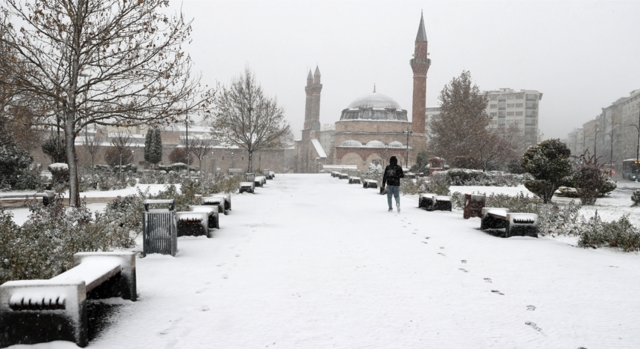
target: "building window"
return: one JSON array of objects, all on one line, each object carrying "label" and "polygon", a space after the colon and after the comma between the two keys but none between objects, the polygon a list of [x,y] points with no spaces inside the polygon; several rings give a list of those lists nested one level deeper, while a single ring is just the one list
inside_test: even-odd
[{"label": "building window", "polygon": [[531,110],[527,110],[526,113],[526,117],[535,117],[535,111]]},{"label": "building window", "polygon": [[515,115],[518,116],[523,116],[523,112],[521,111],[517,111]]},{"label": "building window", "polygon": [[530,126],[535,125],[535,121],[537,120],[534,119],[526,119],[525,125]]},{"label": "building window", "polygon": [[524,94],[522,93],[518,94],[516,94],[516,99],[522,99],[524,98]]},{"label": "building window", "polygon": [[498,109],[506,109],[506,103],[502,102],[499,102],[498,105]]},{"label": "building window", "polygon": [[507,116],[514,116],[514,112],[507,112]]},{"label": "building window", "polygon": [[507,99],[510,100],[511,100],[515,99],[515,95],[511,94],[509,95],[507,95]]},{"label": "building window", "polygon": [[499,111],[498,113],[498,117],[500,117],[504,118],[505,116],[505,111]]},{"label": "building window", "polygon": [[497,114],[496,112],[492,112],[491,111],[490,116],[494,117],[498,115]]},{"label": "building window", "polygon": [[515,107],[518,108],[522,108],[523,107],[523,103],[516,103]]},{"label": "building window", "polygon": [[527,101],[526,104],[526,109],[536,109],[537,105],[537,103],[535,102],[531,102]]},{"label": "building window", "polygon": [[490,104],[490,109],[496,109],[497,108],[497,104]]},{"label": "building window", "polygon": [[526,100],[537,101],[538,98],[536,94],[527,94],[526,96]]},{"label": "building window", "polygon": [[514,104],[507,104],[507,108],[514,108]]},{"label": "building window", "polygon": [[490,100],[497,100],[497,95],[490,95]]}]

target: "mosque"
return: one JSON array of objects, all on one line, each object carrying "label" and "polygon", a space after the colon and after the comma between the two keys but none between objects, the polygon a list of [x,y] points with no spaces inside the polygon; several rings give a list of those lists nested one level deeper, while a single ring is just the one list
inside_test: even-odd
[{"label": "mosque", "polygon": [[418,150],[426,148],[425,127],[426,95],[426,83],[427,73],[431,63],[428,57],[428,43],[422,14],[416,38],[414,55],[410,62],[413,73],[413,93],[411,122],[407,116],[407,110],[402,108],[393,98],[375,91],[357,98],[342,111],[340,119],[333,129],[321,130],[320,118],[321,76],[318,66],[313,74],[309,71],[306,88],[305,119],[301,139],[294,142],[294,170],[299,173],[315,173],[328,168],[356,168],[362,171],[366,170],[371,163],[386,166],[391,156],[396,156],[403,167],[414,164]]}]

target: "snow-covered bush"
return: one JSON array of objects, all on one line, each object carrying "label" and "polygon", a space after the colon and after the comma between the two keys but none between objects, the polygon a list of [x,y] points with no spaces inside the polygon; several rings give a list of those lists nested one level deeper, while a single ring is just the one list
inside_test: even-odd
[{"label": "snow-covered bush", "polygon": [[78,174],[79,186],[81,191],[86,191],[97,190],[104,191],[126,189],[124,188],[135,186],[137,182],[133,174],[129,172],[124,174],[124,182],[120,177],[119,172],[103,171],[92,169],[88,169],[80,168]]},{"label": "snow-covered bush", "polygon": [[516,186],[522,184],[527,180],[534,179],[530,174],[515,174],[498,171],[489,171],[485,172],[478,170],[474,170],[455,168],[450,170],[435,172],[438,173],[445,173],[450,185],[461,186]]},{"label": "snow-covered bush", "polygon": [[[0,144],[0,190],[25,189],[36,189],[38,178],[35,173],[30,173],[29,168],[33,160],[27,151],[19,147],[11,137],[6,137]],[[24,176],[28,177],[19,179]]]},{"label": "snow-covered bush", "polygon": [[640,190],[635,190],[632,195],[631,198],[631,200],[635,203],[631,206],[639,206],[640,204]]},{"label": "snow-covered bush", "polygon": [[640,250],[640,231],[632,225],[628,218],[628,215],[624,215],[616,221],[606,222],[602,222],[596,211],[596,215],[587,222],[578,242],[579,246],[595,248],[605,246],[622,249],[627,252]]},{"label": "snow-covered bush", "polygon": [[530,191],[537,195],[546,203],[550,201],[558,187],[560,186],[564,177],[568,176],[571,172],[571,163],[569,159],[571,152],[564,143],[557,139],[549,139],[528,148],[522,158],[521,165],[525,171],[531,174],[536,180],[528,180],[524,182],[525,187]]},{"label": "snow-covered bush", "polygon": [[446,173],[446,171],[439,171],[433,173],[425,183],[424,190],[421,188],[422,192],[438,194],[439,195],[449,195],[449,191],[450,183]]},{"label": "snow-covered bush", "polygon": [[378,164],[370,163],[364,175],[369,176],[377,177],[378,176],[382,176],[382,175],[384,171],[382,167]]},{"label": "snow-covered bush", "polygon": [[53,185],[58,186],[64,186],[68,185],[69,179],[69,169],[67,163],[53,163],[48,166],[48,170],[52,173],[52,181]]},{"label": "snow-covered bush", "polygon": [[7,222],[7,214],[0,212],[0,284],[8,280],[27,279],[48,279],[73,267],[72,255],[78,252],[107,251],[117,249],[134,247],[135,243],[128,230],[110,217],[97,213],[94,219],[91,212],[87,209],[85,201],[81,202],[81,207],[66,209],[59,197],[46,207],[34,200],[29,203],[30,215],[26,223],[21,227]]}]

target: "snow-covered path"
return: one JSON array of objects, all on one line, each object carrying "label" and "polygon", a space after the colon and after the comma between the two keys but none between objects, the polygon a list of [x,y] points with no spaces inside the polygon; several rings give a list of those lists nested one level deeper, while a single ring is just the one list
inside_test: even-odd
[{"label": "snow-covered path", "polygon": [[234,195],[232,214],[221,217],[221,228],[213,238],[179,238],[179,256],[150,255],[137,261],[139,302],[125,302],[109,326],[89,347],[96,348],[509,348],[640,348],[640,325],[637,320],[640,307],[640,256],[608,250],[584,250],[549,239],[520,238],[500,239],[479,231],[479,218],[463,220],[461,212],[427,212],[417,208],[416,196],[401,196],[403,213],[386,213],[386,198],[369,189],[325,175],[280,175],[253,194]]}]

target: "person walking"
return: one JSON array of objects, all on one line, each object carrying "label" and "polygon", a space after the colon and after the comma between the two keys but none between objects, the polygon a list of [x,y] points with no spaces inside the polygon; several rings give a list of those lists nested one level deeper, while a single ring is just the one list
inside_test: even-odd
[{"label": "person walking", "polygon": [[400,178],[404,178],[404,174],[402,169],[397,163],[397,158],[394,156],[392,156],[389,161],[390,165],[386,166],[383,177],[382,184],[382,190],[387,189],[388,212],[393,212],[392,200],[392,196],[394,196],[396,202],[397,212],[400,212],[400,200],[399,196],[400,188]]}]

